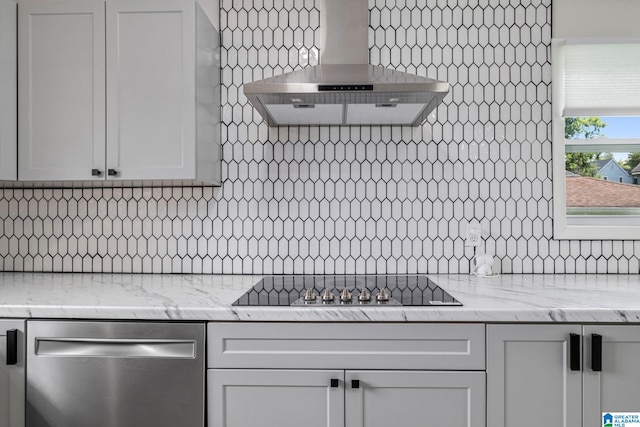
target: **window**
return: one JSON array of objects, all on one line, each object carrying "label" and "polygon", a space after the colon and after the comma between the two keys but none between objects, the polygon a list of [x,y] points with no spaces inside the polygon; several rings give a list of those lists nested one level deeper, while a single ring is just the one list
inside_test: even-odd
[{"label": "window", "polygon": [[[624,136],[640,134],[640,118],[632,117],[603,117],[599,118],[566,118],[564,134],[571,137],[564,140],[565,197],[566,219],[568,225],[590,224],[595,225],[614,220],[630,220],[633,215],[640,216],[640,188],[633,174],[640,175],[640,145],[635,144],[633,138],[620,138]],[[584,138],[584,132],[591,133],[590,138]],[[589,123],[603,128],[588,127]],[[612,136],[593,135],[597,132]],[[574,135],[575,131],[580,129],[582,133]]]},{"label": "window", "polygon": [[554,40],[552,45],[554,66],[553,131],[554,161],[554,237],[560,239],[640,239],[640,186],[634,183],[634,172],[640,177],[640,42],[596,43],[592,41],[586,43]]},{"label": "window", "polygon": [[640,27],[631,15],[640,16],[640,2],[588,0],[553,0],[552,67],[553,72],[552,99],[552,121],[554,208],[554,239],[640,239],[640,139]]}]

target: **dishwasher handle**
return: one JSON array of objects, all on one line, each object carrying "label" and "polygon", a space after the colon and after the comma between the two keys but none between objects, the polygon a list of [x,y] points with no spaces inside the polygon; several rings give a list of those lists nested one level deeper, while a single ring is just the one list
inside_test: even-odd
[{"label": "dishwasher handle", "polygon": [[35,352],[36,356],[60,357],[101,357],[134,358],[196,359],[196,340],[148,339],[107,339],[85,338],[65,338],[35,337]]}]

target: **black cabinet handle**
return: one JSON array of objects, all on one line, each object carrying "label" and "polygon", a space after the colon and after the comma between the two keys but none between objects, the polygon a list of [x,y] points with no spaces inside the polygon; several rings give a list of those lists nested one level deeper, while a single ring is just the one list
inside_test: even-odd
[{"label": "black cabinet handle", "polygon": [[360,381],[355,379],[351,381],[351,385],[353,389],[357,389],[360,388]]},{"label": "black cabinet handle", "polygon": [[580,334],[572,333],[570,335],[570,346],[569,350],[570,368],[571,371],[581,371],[581,338]]},{"label": "black cabinet handle", "polygon": [[332,378],[330,383],[333,388],[339,387],[339,380],[335,378]]},{"label": "black cabinet handle", "polygon": [[17,364],[18,354],[18,343],[17,334],[18,332],[17,329],[7,330],[6,335],[6,365],[13,365]]},{"label": "black cabinet handle", "polygon": [[592,371],[597,372],[602,371],[602,336],[598,334],[592,334],[591,339],[592,343]]},{"label": "black cabinet handle", "polygon": [[94,169],[96,168],[92,169],[92,176],[100,176],[102,175],[102,171],[98,169]]},{"label": "black cabinet handle", "polygon": [[119,174],[119,172],[117,170],[113,169],[108,169],[108,175],[111,176],[115,176]]}]

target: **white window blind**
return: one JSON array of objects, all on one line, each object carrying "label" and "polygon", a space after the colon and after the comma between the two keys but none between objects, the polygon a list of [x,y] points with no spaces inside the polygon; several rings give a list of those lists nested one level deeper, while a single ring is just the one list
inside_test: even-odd
[{"label": "white window blind", "polygon": [[577,116],[623,116],[640,115],[640,42],[630,43],[575,43],[567,42],[560,46],[562,51],[560,55],[554,55],[563,62],[559,68],[562,72],[560,82],[553,82],[563,84],[564,99],[559,101],[563,103],[562,116],[566,117]]}]

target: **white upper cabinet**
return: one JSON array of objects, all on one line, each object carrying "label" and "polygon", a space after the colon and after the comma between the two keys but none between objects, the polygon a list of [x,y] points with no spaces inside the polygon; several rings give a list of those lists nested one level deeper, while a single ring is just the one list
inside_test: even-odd
[{"label": "white upper cabinet", "polygon": [[105,159],[105,102],[104,83],[105,57],[104,2],[20,2],[18,24],[19,32],[19,180],[90,180],[92,168],[104,169]]},{"label": "white upper cabinet", "polygon": [[[219,101],[214,105],[203,105],[201,97],[213,102],[219,81],[219,68],[206,53],[220,46],[216,31],[194,0],[109,0],[97,2],[20,2],[19,9],[19,179],[23,181],[110,180],[189,180],[213,184],[219,183]],[[205,68],[197,66],[203,55],[208,62]],[[209,132],[198,132],[204,121]],[[206,108],[208,113],[200,114],[198,108]],[[197,78],[208,82],[199,85]],[[196,85],[203,94],[196,93]]]},{"label": "white upper cabinet", "polygon": [[16,104],[17,88],[16,40],[16,0],[0,0],[0,180],[15,180],[17,176],[17,108]]},{"label": "white upper cabinet", "polygon": [[160,179],[189,178],[195,172],[195,61],[194,2],[190,0],[110,0],[106,4],[107,24],[107,168],[115,170],[122,179]]}]

